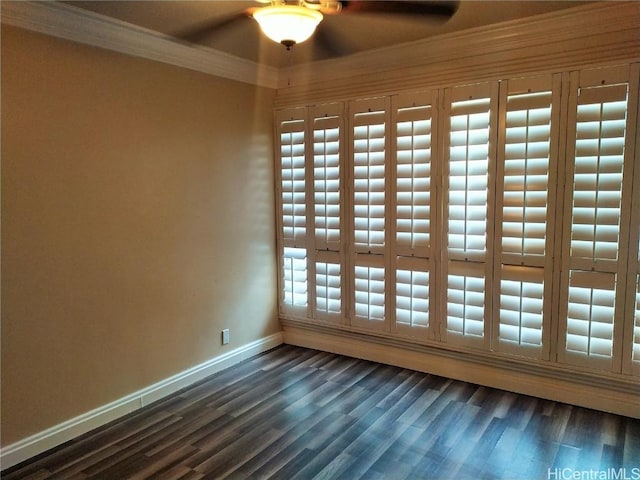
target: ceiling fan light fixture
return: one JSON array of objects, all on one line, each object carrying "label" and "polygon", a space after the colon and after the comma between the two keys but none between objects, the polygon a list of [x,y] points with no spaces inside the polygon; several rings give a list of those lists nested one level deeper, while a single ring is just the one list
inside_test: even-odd
[{"label": "ceiling fan light fixture", "polygon": [[304,42],[313,34],[317,26],[323,18],[322,13],[316,10],[297,5],[289,5],[283,4],[264,7],[256,10],[253,14],[253,16],[260,26],[263,33],[272,40],[290,47],[291,45]]}]

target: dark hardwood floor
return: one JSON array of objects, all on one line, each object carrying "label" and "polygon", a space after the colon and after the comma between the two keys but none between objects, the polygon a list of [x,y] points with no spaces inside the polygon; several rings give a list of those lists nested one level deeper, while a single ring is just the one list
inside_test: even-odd
[{"label": "dark hardwood floor", "polygon": [[483,387],[413,371],[292,346],[281,346],[219,373],[195,385],[2,473],[2,479],[169,479],[266,478],[289,479],[543,479],[562,480],[578,472],[579,478],[606,478],[601,476],[584,476],[588,470],[614,478],[640,479],[640,420],[623,417]]}]

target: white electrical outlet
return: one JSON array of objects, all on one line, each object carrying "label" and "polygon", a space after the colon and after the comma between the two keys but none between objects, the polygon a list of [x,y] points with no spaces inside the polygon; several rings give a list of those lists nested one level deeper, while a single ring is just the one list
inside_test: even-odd
[{"label": "white electrical outlet", "polygon": [[225,329],[223,330],[222,331],[222,345],[229,344],[230,340],[230,333],[229,329]]}]

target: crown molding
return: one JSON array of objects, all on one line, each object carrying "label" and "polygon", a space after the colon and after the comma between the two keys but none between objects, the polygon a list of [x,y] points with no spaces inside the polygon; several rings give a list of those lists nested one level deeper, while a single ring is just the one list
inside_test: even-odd
[{"label": "crown molding", "polygon": [[339,100],[351,97],[394,93],[398,91],[442,86],[456,82],[475,81],[561,69],[568,69],[624,61],[637,61],[640,57],[640,8],[638,2],[604,1],[522,19],[471,29],[352,55],[342,58],[308,63],[289,67],[285,76],[283,69],[257,63],[210,48],[184,44],[167,35],[66,4],[50,1],[2,1],[2,23],[89,45],[182,67],[233,80],[278,90],[276,106]]},{"label": "crown molding", "polygon": [[189,45],[180,43],[170,36],[66,4],[49,1],[39,2],[3,1],[1,6],[2,23],[84,44],[173,65],[228,79],[274,89],[278,86],[278,68],[263,65],[209,48]]},{"label": "crown molding", "polygon": [[281,77],[276,102],[278,106],[342,100],[358,96],[385,95],[407,90],[446,86],[454,83],[479,81],[533,73],[570,69],[640,59],[640,4],[636,2],[603,1],[530,17],[438,36],[341,58],[293,66],[286,79]]}]

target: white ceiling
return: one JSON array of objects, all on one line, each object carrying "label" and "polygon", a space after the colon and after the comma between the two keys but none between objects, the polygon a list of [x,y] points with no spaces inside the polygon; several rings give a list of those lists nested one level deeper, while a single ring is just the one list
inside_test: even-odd
[{"label": "white ceiling", "polygon": [[[457,11],[452,18],[443,23],[427,18],[362,14],[343,14],[332,16],[326,15],[321,25],[332,40],[347,54],[355,53],[423,39],[433,36],[551,12],[584,4],[590,1],[567,0],[555,1],[550,0],[536,1],[506,0],[500,1],[462,0]],[[135,1],[66,1],[67,4],[172,36],[183,42],[186,35],[251,7],[258,7],[265,4],[254,1],[187,0]],[[247,17],[234,22],[214,35],[204,35],[196,43],[236,56],[276,67],[334,57],[335,53],[322,49],[313,39],[297,46],[289,54],[283,46],[274,43],[261,35],[255,21]]]}]

